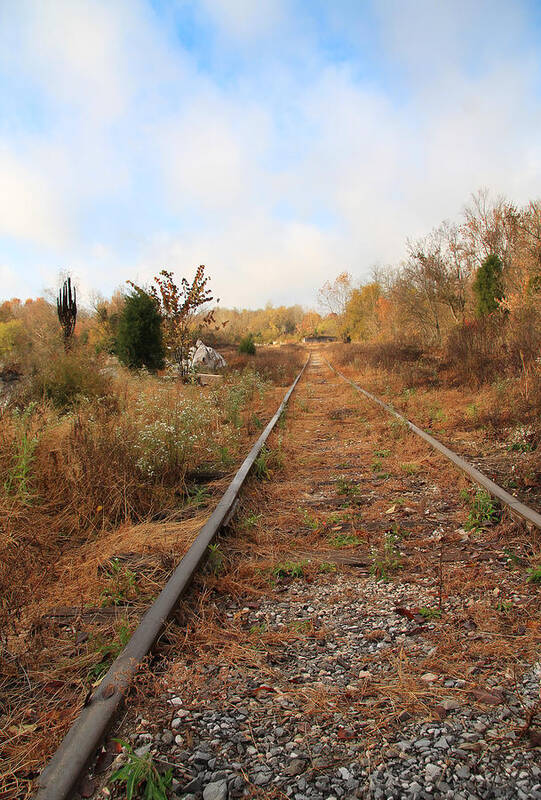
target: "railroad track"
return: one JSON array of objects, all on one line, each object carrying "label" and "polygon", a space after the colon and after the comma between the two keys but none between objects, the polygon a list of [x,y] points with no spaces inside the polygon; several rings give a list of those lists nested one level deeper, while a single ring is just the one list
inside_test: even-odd
[{"label": "railroad track", "polygon": [[[335,542],[334,550],[326,545],[317,553],[309,531],[293,549],[311,564],[321,565],[348,565],[348,560],[340,557],[341,543],[356,540],[359,508],[366,517],[365,526],[369,540],[380,519],[407,530],[415,516],[410,508],[404,520],[400,516],[401,509],[395,503],[383,510],[377,494],[383,492],[386,479],[373,478],[370,492],[364,490],[362,481],[348,477],[358,469],[347,460],[360,449],[357,410],[351,404],[350,385],[373,405],[377,404],[404,421],[413,432],[438,452],[437,460],[431,463],[427,456],[423,466],[430,475],[426,483],[435,482],[440,467],[439,456],[443,456],[461,469],[468,478],[483,486],[504,505],[534,526],[541,527],[541,515],[525,506],[412,423],[341,374],[334,371],[340,381],[331,386],[332,366],[316,351],[308,368],[309,380],[303,381],[304,395],[292,413],[301,441],[291,455],[290,470],[296,456],[300,465],[276,490],[276,496],[291,512],[300,501],[305,505],[303,518],[313,530],[320,517],[325,536]],[[39,800],[62,800],[72,795],[82,774],[95,753],[140,665],[153,645],[167,618],[185,591],[208,550],[208,546],[235,509],[240,491],[259,453],[267,441],[307,367],[308,361],[286,394],[276,413],[249,454],[212,515],[156,600],[144,616],[125,649],[116,660],[73,726],[40,778],[38,796]],[[342,519],[329,527],[327,519],[329,508],[341,508],[345,503],[350,505],[354,521]],[[371,550],[359,555],[355,547],[355,557],[348,568],[370,567]],[[374,415],[363,426],[386,430],[379,411],[374,409]],[[340,580],[344,591],[353,591],[359,578]],[[460,547],[455,538],[450,546],[455,554],[454,563],[461,563]],[[434,552],[439,548],[440,584],[442,557],[441,536],[434,539]],[[404,557],[416,565],[415,541]],[[286,574],[286,588],[296,603],[296,598],[288,580],[296,576]],[[322,465],[332,480],[322,480],[318,472]],[[347,451],[348,459],[336,463],[337,452]],[[337,497],[329,497],[329,487],[341,486]],[[428,519],[428,527],[443,523],[437,516]],[[237,554],[247,555],[251,548],[241,548]],[[300,472],[306,484],[296,486]],[[385,604],[379,594],[375,592],[376,601]],[[311,424],[302,429],[304,421],[309,419]],[[326,603],[331,595],[323,593]],[[348,731],[343,740],[350,741]],[[337,471],[346,474],[336,478]],[[364,512],[369,505],[372,513]],[[420,593],[427,603],[426,593]],[[371,648],[370,657],[377,651]],[[336,528],[334,537],[329,533]],[[378,452],[388,452],[380,447]],[[437,557],[434,562],[437,573]]]}]

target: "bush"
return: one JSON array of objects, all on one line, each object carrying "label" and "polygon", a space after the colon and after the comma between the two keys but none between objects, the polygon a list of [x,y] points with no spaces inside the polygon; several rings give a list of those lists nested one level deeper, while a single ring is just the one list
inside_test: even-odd
[{"label": "bush", "polygon": [[44,399],[51,401],[56,408],[63,410],[76,406],[81,400],[91,400],[107,396],[111,390],[111,379],[100,371],[99,363],[88,355],[77,350],[73,350],[52,357],[48,363],[35,371],[27,385],[23,390],[23,398],[25,402]]},{"label": "bush", "polygon": [[254,342],[254,338],[252,333],[248,333],[245,337],[242,338],[239,344],[239,353],[243,354],[252,355],[256,355],[256,347]]},{"label": "bush", "polygon": [[12,360],[18,360],[21,356],[23,351],[28,344],[28,336],[25,332],[24,326],[22,321],[17,319],[4,322],[0,322],[0,361]]},{"label": "bush", "polygon": [[120,361],[128,367],[138,369],[144,367],[152,371],[163,368],[164,364],[165,351],[163,340],[160,311],[157,300],[141,290],[137,289],[127,296],[119,321],[115,349]]}]

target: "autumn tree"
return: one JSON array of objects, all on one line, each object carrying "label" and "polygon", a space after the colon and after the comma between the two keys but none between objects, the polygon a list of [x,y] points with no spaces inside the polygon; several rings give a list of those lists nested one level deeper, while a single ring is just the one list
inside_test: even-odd
[{"label": "autumn tree", "polygon": [[343,339],[347,338],[348,334],[344,325],[346,308],[351,296],[353,289],[351,276],[346,270],[337,276],[333,282],[328,281],[320,288],[318,295],[318,299],[321,306],[329,311],[336,319],[337,328]]},{"label": "autumn tree", "polygon": [[377,335],[379,326],[378,307],[378,301],[381,295],[381,286],[376,282],[372,282],[359,288],[353,289],[345,309],[345,328],[350,336],[355,339],[366,340],[373,338]]},{"label": "autumn tree", "polygon": [[157,303],[163,320],[165,345],[179,365],[183,375],[186,370],[189,351],[202,331],[215,323],[215,308],[205,311],[203,307],[214,299],[208,284],[210,278],[205,275],[205,266],[200,264],[191,283],[183,277],[179,286],[175,283],[172,272],[163,269],[154,279],[155,286],[151,286],[150,293]]}]

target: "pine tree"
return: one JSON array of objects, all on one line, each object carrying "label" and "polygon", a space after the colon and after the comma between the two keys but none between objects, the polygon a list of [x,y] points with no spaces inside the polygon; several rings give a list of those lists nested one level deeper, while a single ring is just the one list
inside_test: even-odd
[{"label": "pine tree", "polygon": [[127,296],[120,318],[116,338],[116,353],[122,363],[131,368],[138,368],[145,367],[152,371],[162,368],[164,364],[164,349],[161,317],[157,301],[143,290],[135,288],[132,293]]},{"label": "pine tree", "polygon": [[502,263],[496,254],[491,254],[485,260],[479,268],[472,286],[476,301],[476,317],[482,317],[492,313],[499,308],[499,302],[503,297]]}]

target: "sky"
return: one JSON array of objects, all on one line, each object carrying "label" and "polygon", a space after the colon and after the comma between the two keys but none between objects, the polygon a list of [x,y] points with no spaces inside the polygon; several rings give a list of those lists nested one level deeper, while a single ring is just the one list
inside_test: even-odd
[{"label": "sky", "polygon": [[444,219],[457,219],[471,194],[482,187],[520,204],[541,197],[541,2],[531,0],[0,0],[0,299],[36,296],[58,285],[60,272],[71,271],[87,301],[95,290],[107,297],[128,278],[145,284],[163,267],[190,278],[198,264],[206,264],[214,294],[227,307],[257,307],[267,303],[315,305],[318,287],[346,269],[358,280],[368,280],[374,264],[397,264],[404,255],[406,239],[422,236]]}]

